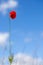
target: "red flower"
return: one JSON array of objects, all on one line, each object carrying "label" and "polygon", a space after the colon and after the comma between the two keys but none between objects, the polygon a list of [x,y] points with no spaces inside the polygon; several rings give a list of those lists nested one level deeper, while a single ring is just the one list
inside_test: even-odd
[{"label": "red flower", "polygon": [[11,19],[15,19],[16,17],[16,12],[15,11],[11,11],[10,13],[10,17]]}]

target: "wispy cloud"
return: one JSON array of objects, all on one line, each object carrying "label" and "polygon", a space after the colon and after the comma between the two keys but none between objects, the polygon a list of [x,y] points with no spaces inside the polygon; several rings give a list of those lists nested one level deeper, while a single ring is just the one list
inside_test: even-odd
[{"label": "wispy cloud", "polygon": [[0,5],[0,10],[2,13],[6,13],[7,9],[13,8],[17,7],[18,3],[17,1],[12,0],[8,0],[8,2],[2,3]]},{"label": "wispy cloud", "polygon": [[4,45],[5,42],[6,44],[6,42],[9,37],[9,33],[2,33],[1,31],[0,36],[0,45]]},{"label": "wispy cloud", "polygon": [[30,38],[26,37],[25,39],[24,37],[24,42],[27,43],[31,42],[32,40],[32,38]]},{"label": "wispy cloud", "polygon": [[43,37],[43,32],[42,33],[41,31],[40,36]]}]

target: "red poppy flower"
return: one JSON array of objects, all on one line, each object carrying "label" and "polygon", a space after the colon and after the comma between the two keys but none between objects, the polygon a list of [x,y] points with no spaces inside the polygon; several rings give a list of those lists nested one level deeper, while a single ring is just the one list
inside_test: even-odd
[{"label": "red poppy flower", "polygon": [[15,19],[16,17],[16,12],[15,11],[11,11],[10,13],[10,17],[11,19]]}]

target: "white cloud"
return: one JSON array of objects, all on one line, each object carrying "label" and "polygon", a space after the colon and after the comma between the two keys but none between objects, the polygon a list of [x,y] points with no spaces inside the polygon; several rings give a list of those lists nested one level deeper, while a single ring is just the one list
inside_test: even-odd
[{"label": "white cloud", "polygon": [[[43,59],[39,58],[33,58],[33,57],[26,54],[21,53],[17,53],[19,54],[14,55],[14,59],[11,65],[43,65]],[[6,56],[3,61],[4,63],[4,65],[6,65],[7,61],[8,63],[8,58]],[[1,63],[2,63],[1,59],[0,58]],[[9,65],[9,63],[7,64]],[[3,64],[1,64],[1,65],[2,65]]]},{"label": "white cloud", "polygon": [[28,43],[32,41],[32,38],[26,38],[25,37],[24,42]]},{"label": "white cloud", "polygon": [[0,36],[0,45],[3,45],[5,42],[6,44],[6,42],[9,37],[9,33],[2,33],[1,31]]},{"label": "white cloud", "polygon": [[7,9],[11,8],[15,8],[18,4],[18,2],[13,0],[8,0],[8,2],[2,3],[0,5],[0,11],[5,14],[7,10]]},{"label": "white cloud", "polygon": [[37,65],[35,64],[39,65],[43,65],[43,60],[39,58],[34,58],[28,55],[19,53],[18,54],[14,56],[14,59],[12,65],[34,65],[32,64]]}]

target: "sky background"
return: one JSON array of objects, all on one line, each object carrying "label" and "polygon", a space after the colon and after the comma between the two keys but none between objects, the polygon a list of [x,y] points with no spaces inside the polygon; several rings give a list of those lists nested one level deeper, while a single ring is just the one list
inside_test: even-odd
[{"label": "sky background", "polygon": [[[0,12],[0,33],[9,33],[9,22],[11,22],[11,36],[12,50],[14,51],[11,51],[15,54],[20,53],[24,53],[29,55],[33,57],[35,57],[42,58],[43,60],[43,0],[13,0],[18,2],[18,6],[17,4],[16,8],[12,8],[6,9],[6,13],[4,14],[3,15],[4,9],[1,11]],[[9,50],[8,46],[9,48],[8,44],[9,46],[8,42],[9,41],[5,42],[8,43],[6,45],[7,49],[5,50],[3,50],[3,46],[0,45],[0,56],[3,56],[3,51],[5,55],[8,55],[9,51]],[[16,19],[12,20],[10,19],[9,14],[9,13],[11,10],[15,10],[17,14],[16,17]],[[0,0],[0,5],[5,2],[8,2],[8,0]]]}]

